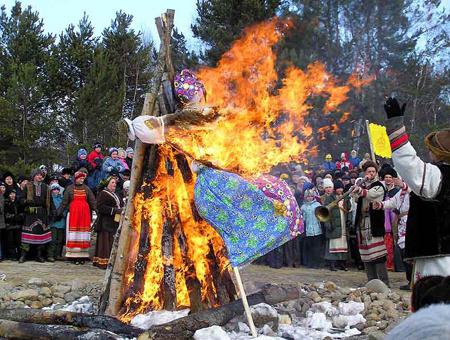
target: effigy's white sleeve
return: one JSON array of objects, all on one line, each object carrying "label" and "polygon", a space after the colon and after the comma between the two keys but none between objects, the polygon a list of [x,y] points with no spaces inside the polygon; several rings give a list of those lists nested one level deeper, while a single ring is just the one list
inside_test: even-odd
[{"label": "effigy's white sleeve", "polygon": [[136,118],[132,121],[132,124],[136,137],[140,139],[143,143],[150,144],[161,144],[165,142],[165,126],[162,117],[156,117],[147,115],[143,115]]}]

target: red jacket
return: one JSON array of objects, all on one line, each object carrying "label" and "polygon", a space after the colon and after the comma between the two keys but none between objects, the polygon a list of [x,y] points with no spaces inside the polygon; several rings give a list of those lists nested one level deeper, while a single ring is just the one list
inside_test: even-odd
[{"label": "red jacket", "polygon": [[353,168],[352,164],[347,160],[343,160],[336,162],[336,166],[337,170],[342,170],[343,167],[347,167],[350,170],[354,169]]},{"label": "red jacket", "polygon": [[97,158],[100,158],[102,160],[104,159],[104,155],[100,152],[101,153],[97,153],[94,149],[92,152],[90,152],[87,158],[88,162],[92,165],[94,169],[96,168],[96,164],[94,160]]}]

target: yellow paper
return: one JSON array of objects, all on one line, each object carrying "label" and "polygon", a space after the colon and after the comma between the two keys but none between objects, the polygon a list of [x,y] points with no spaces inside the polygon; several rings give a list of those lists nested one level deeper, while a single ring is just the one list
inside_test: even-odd
[{"label": "yellow paper", "polygon": [[372,143],[374,150],[373,150],[376,155],[386,158],[391,158],[392,153],[391,151],[390,142],[386,131],[386,127],[372,123],[369,124],[370,135]]}]

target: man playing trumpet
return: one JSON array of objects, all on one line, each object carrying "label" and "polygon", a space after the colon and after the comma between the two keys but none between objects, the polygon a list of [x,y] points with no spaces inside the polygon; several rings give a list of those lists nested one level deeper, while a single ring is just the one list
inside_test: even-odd
[{"label": "man playing trumpet", "polygon": [[386,267],[386,258],[387,252],[384,240],[385,229],[384,222],[384,211],[373,209],[372,202],[381,202],[385,194],[385,190],[383,185],[378,178],[378,166],[372,161],[366,161],[363,166],[365,180],[362,185],[356,185],[351,195],[355,195],[357,200],[357,206],[355,222],[358,244],[361,259],[364,263],[366,274],[369,281],[373,279],[379,279],[389,286],[388,274]]}]

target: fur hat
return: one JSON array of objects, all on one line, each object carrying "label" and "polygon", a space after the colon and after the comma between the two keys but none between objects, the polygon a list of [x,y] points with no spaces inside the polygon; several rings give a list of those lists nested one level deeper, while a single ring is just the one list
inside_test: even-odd
[{"label": "fur hat", "polygon": [[390,175],[394,178],[397,178],[398,176],[398,175],[395,169],[390,166],[389,166],[380,170],[379,175],[380,178],[384,178],[386,175]]},{"label": "fur hat", "polygon": [[343,181],[337,180],[336,181],[335,180],[333,184],[334,186],[335,191],[337,189],[344,189],[344,186],[342,182]]},{"label": "fur hat", "polygon": [[364,172],[370,167],[371,167],[375,168],[378,173],[378,165],[374,162],[370,160],[369,160],[365,162],[362,167],[363,172]]},{"label": "fur hat", "polygon": [[450,129],[445,129],[440,131],[429,133],[425,138],[425,144],[431,152],[435,155],[437,159],[443,161],[450,162]]},{"label": "fur hat", "polygon": [[35,176],[37,176],[39,174],[43,175],[42,174],[42,169],[38,168],[39,169],[35,169],[31,171],[31,179],[33,180]]},{"label": "fur hat", "polygon": [[72,175],[73,172],[72,169],[68,168],[63,168],[61,174],[63,175],[67,174]]},{"label": "fur hat", "polygon": [[329,187],[334,188],[334,185],[332,180],[328,178],[325,178],[323,181],[323,186],[324,188],[328,188]]}]

